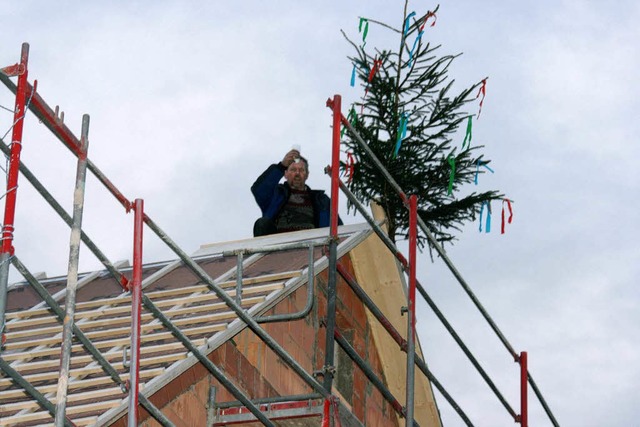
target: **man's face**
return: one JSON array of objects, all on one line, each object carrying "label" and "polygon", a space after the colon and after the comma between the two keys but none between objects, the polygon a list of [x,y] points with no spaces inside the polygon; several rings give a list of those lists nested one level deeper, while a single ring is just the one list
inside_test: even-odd
[{"label": "man's face", "polygon": [[300,161],[294,162],[289,166],[285,172],[285,178],[289,185],[291,187],[298,190],[304,190],[306,181],[308,177],[308,172],[304,161]]}]

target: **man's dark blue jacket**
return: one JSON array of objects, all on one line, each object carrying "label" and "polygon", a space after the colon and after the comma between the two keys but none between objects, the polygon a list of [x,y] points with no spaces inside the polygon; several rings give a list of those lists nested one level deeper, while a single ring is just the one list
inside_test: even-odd
[{"label": "man's dark blue jacket", "polygon": [[[286,168],[282,163],[270,165],[257,179],[252,186],[251,189],[253,195],[262,212],[262,216],[274,221],[290,197],[290,187],[287,182],[279,184],[284,175]],[[317,228],[330,226],[330,198],[325,194],[323,190],[313,190],[309,189],[314,212],[314,223]],[[339,225],[342,225],[342,221],[338,218]]]}]

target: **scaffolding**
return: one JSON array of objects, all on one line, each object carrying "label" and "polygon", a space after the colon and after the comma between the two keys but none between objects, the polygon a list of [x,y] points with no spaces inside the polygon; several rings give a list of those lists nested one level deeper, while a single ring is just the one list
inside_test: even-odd
[{"label": "scaffolding", "polygon": [[[415,310],[417,293],[428,304],[514,421],[524,427],[528,425],[528,389],[530,385],[554,427],[559,425],[527,368],[527,353],[515,351],[417,213],[416,195],[406,195],[341,112],[341,98],[338,94],[326,102],[333,114],[331,174],[331,218],[328,238],[319,245],[328,247],[327,310],[324,325],[326,336],[322,372],[309,373],[266,331],[264,324],[306,318],[314,302],[314,243],[242,250],[229,254],[237,257],[235,299],[192,258],[180,248],[145,212],[143,199],[127,199],[88,157],[89,116],[83,116],[81,139],[76,137],[36,91],[37,81],[32,86],[27,80],[29,45],[24,43],[19,64],[0,69],[0,81],[16,95],[11,145],[0,142],[0,148],[9,159],[8,179],[0,256],[0,332],[5,346],[6,310],[9,266],[13,265],[63,324],[61,360],[55,405],[6,361],[0,349],[0,370],[50,413],[57,426],[75,426],[66,411],[66,402],[72,339],[79,341],[99,367],[128,398],[127,425],[138,425],[141,406],[162,426],[174,425],[140,390],[141,311],[143,307],[193,355],[206,369],[236,400],[229,402],[214,402],[217,412],[210,425],[223,425],[253,421],[273,427],[277,420],[292,418],[322,419],[323,425],[333,424],[358,425],[357,421],[351,420],[333,391],[335,368],[334,352],[337,343],[408,426],[417,426],[414,415],[414,381],[416,368],[429,379],[467,426],[474,424],[416,352]],[[176,322],[143,292],[142,277],[143,229],[145,225],[172,250],[180,262],[223,302],[225,306],[314,392],[308,395],[282,396],[276,399],[252,399],[229,379],[227,374],[212,362]],[[517,414],[416,278],[417,238],[421,231],[426,237],[520,368],[520,408]],[[406,314],[406,339],[391,323],[339,260],[338,199],[341,191],[366,220],[373,231],[398,261],[408,277],[407,302],[403,309]],[[131,305],[129,377],[125,379],[74,321],[80,241],[84,243],[104,266],[121,289],[131,295]],[[12,246],[17,185],[20,171],[71,229],[66,298],[64,311],[57,295],[51,295],[43,284],[21,263]],[[302,311],[285,315],[253,316],[242,307],[244,256],[256,252],[281,251],[308,248],[307,287],[307,303]],[[353,136],[404,202],[410,214],[409,257],[405,257],[340,179],[339,173],[340,132],[342,125]],[[336,285],[339,278],[346,283],[407,357],[405,406],[401,404],[336,325]],[[134,212],[133,263],[131,280],[117,266],[111,262],[82,230],[84,187],[87,169],[113,195],[127,213]],[[68,214],[20,160],[23,124],[27,111],[31,111],[77,158],[77,168],[73,215]],[[17,87],[9,78],[18,76]]]}]

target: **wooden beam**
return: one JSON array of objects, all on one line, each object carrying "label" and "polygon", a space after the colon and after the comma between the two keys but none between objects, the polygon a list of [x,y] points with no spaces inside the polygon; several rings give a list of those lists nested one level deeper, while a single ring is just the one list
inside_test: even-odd
[{"label": "wooden beam", "polygon": [[[151,358],[141,359],[140,364],[142,366],[171,363],[186,358],[188,353],[186,351],[179,354],[172,354],[153,357]],[[59,374],[57,370],[35,374],[27,375],[23,377],[31,383],[56,380],[57,381]],[[99,365],[72,369],[70,371],[69,377],[78,377],[103,372],[102,368]],[[0,387],[10,386],[14,382],[9,378],[0,378]],[[111,365],[117,370],[122,371],[125,369],[121,361]]]},{"label": "wooden beam", "polygon": [[[101,386],[114,383],[113,378],[106,376],[88,379],[76,380],[69,383],[69,390],[79,390],[85,388]],[[0,399],[7,400],[25,397],[31,397],[22,389],[17,388],[6,390],[0,392]],[[153,378],[163,373],[166,368],[155,368],[147,370],[140,370],[140,379]],[[43,394],[51,393],[55,393],[57,389],[57,383],[47,385],[39,386],[35,388]],[[125,372],[120,375],[120,377],[123,381],[129,379],[129,373]]]},{"label": "wooden beam", "polygon": [[[46,420],[50,422],[52,419],[49,412],[42,412],[20,414],[0,419],[0,426],[20,425],[22,423],[27,423],[29,422]],[[92,403],[83,405],[71,406],[67,407],[66,411],[67,415],[72,415],[87,412],[93,412],[99,410],[107,410],[117,406],[121,403],[121,399],[116,400],[112,400]]]},{"label": "wooden beam", "polygon": [[[59,336],[56,340],[46,340],[44,339],[40,340],[36,343],[29,341],[25,341],[9,342],[5,344],[5,350],[9,351],[16,349],[22,349],[32,347],[36,344],[43,344],[44,340],[46,345],[55,345],[60,343],[61,340]],[[161,332],[154,334],[143,334],[141,338],[143,342],[162,340],[173,337],[172,332]],[[111,345],[114,340],[106,340],[102,342],[98,341],[92,343],[98,348],[104,348]],[[226,324],[216,325],[212,328],[212,332],[215,332],[226,329]],[[189,334],[191,330],[183,330],[184,334]],[[121,338],[121,340],[130,341],[128,336],[125,338]],[[194,328],[199,331],[203,328]]]}]

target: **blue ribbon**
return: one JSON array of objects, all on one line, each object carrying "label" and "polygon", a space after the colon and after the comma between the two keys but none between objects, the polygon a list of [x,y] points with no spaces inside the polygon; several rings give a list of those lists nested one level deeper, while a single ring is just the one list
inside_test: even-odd
[{"label": "blue ribbon", "polygon": [[406,66],[409,67],[411,67],[413,55],[417,45],[422,36],[424,32],[425,31],[420,31],[417,37],[414,41],[413,47],[412,48],[409,53],[409,59]]},{"label": "blue ribbon", "polygon": [[416,12],[414,11],[410,13],[405,20],[404,32],[404,36],[406,36],[408,32],[410,25],[410,18],[416,15]]},{"label": "blue ribbon", "polygon": [[479,158],[478,161],[476,163],[476,167],[475,180],[474,178],[475,185],[478,185],[478,181],[479,167],[481,165],[487,169],[492,173],[494,173],[494,170],[487,165],[487,163],[482,163],[482,165]]},{"label": "blue ribbon", "polygon": [[400,119],[398,130],[398,135],[396,144],[393,155],[393,158],[396,158],[401,146],[403,140],[406,136],[408,116],[407,112],[403,112]]},{"label": "blue ribbon", "polygon": [[491,224],[491,214],[490,205],[488,201],[484,201],[481,206],[480,214],[479,227],[479,232],[482,232],[482,217],[485,205],[487,206],[487,212],[485,228],[485,232],[488,233],[490,232]]},{"label": "blue ribbon", "polygon": [[355,86],[356,68],[356,65],[354,62],[351,77],[350,86],[353,87]]}]

